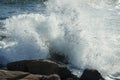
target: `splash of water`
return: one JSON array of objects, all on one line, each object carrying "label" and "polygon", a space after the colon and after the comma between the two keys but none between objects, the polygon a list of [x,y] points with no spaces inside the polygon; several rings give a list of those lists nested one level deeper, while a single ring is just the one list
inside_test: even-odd
[{"label": "splash of water", "polygon": [[81,69],[88,68],[93,68],[97,69],[104,75],[119,73],[120,69],[119,67],[120,63],[119,61],[120,59],[120,41],[120,30],[119,26],[120,20],[120,16],[117,8],[116,10],[115,7],[118,3],[118,0],[75,0],[77,1],[71,0],[50,0],[47,2],[45,2],[46,8],[46,13],[44,14],[31,14],[24,14],[16,16],[10,17],[9,19],[5,20],[5,26],[4,26],[7,30],[8,34],[10,38],[6,40],[4,45],[9,45],[5,47],[4,47],[0,50],[9,62],[10,61],[19,60],[23,59],[40,58],[47,58],[49,55],[49,50],[52,49],[52,50],[60,52],[65,55],[68,56],[70,64],[76,67]]}]

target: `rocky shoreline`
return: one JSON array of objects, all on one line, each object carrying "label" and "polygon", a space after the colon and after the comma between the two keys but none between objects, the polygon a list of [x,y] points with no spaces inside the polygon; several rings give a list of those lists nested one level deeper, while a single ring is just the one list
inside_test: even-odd
[{"label": "rocky shoreline", "polygon": [[7,69],[0,69],[0,80],[105,80],[97,70],[89,69],[85,69],[81,77],[80,78],[75,75],[73,75],[69,69],[65,66],[61,64],[59,64],[53,61],[44,59],[40,59],[38,60],[25,60],[13,62],[7,64]]}]

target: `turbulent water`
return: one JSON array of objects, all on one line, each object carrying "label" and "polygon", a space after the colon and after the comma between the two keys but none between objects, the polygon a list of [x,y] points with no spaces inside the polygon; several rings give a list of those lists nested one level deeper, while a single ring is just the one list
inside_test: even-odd
[{"label": "turbulent water", "polygon": [[106,80],[120,80],[120,25],[120,1],[118,0],[49,0],[45,2],[43,2],[39,0],[34,1],[22,0],[21,2],[18,0],[12,0],[12,2],[7,0],[3,1],[4,0],[0,0],[0,64],[5,65],[6,63],[18,60],[31,59],[48,58],[50,55],[50,51],[57,52],[60,54],[63,54],[67,56],[69,61],[68,67],[72,70],[74,74],[80,75],[85,68],[91,68],[99,70],[102,74]]}]

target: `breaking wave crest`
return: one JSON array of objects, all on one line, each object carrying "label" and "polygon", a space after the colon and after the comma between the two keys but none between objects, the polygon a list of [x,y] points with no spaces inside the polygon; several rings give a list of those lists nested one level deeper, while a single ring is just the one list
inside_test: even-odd
[{"label": "breaking wave crest", "polygon": [[120,65],[120,61],[119,63],[120,57],[120,27],[119,29],[120,23],[120,16],[118,8],[119,6],[119,1],[117,0],[75,0],[77,1],[71,0],[50,0],[46,2],[45,1],[46,9],[46,13],[44,14],[34,13],[26,14],[22,14],[15,16],[9,18],[4,21],[4,26],[6,29],[8,38],[1,42],[0,44],[0,48],[1,56],[4,56],[6,60],[1,61],[5,64],[8,62],[25,59],[44,58],[48,58],[50,55],[50,49],[54,52],[58,52],[59,54],[63,54],[68,57],[69,61],[70,64],[75,67],[79,69],[92,68],[98,69],[104,76],[109,75],[117,73],[119,73],[120,69],[119,67]]}]

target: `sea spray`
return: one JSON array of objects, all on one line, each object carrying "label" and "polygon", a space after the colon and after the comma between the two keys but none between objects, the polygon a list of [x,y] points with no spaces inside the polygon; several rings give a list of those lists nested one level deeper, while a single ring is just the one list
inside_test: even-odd
[{"label": "sea spray", "polygon": [[[80,0],[76,1],[70,0],[60,1],[58,0],[54,1],[52,0],[45,4],[49,5],[47,6],[49,15],[55,15],[58,21],[59,19],[59,27],[64,29],[61,31],[64,31],[63,39],[64,40],[60,42],[64,42],[62,46],[63,47],[64,46],[63,50],[60,50],[64,52],[62,53],[67,53],[68,56],[69,54],[70,61],[72,64],[78,67],[83,68],[95,68],[99,69],[104,72],[112,72],[113,67],[112,65],[116,66],[118,61],[117,56],[115,56],[115,54],[119,54],[119,47],[111,47],[112,46],[118,45],[119,43],[119,33],[111,29],[114,29],[112,28],[119,29],[119,20],[115,21],[115,20],[120,18],[119,17],[116,12],[112,11],[117,3],[119,1],[115,0],[117,1],[110,0],[112,1],[104,0],[106,1],[100,0],[102,1],[94,0],[95,1],[89,0],[82,1]],[[117,51],[113,51],[113,48],[116,50]],[[111,21],[115,23],[111,24]],[[114,32],[115,32],[117,33],[115,35]],[[113,60],[110,58],[113,57]],[[93,5],[94,3],[94,7]],[[115,59],[115,63],[114,61]]]},{"label": "sea spray", "polygon": [[[45,1],[46,9],[46,10],[44,14],[34,13],[27,13],[14,16],[9,18],[4,21],[4,26],[7,30],[7,33],[9,37],[6,41],[2,41],[8,46],[0,49],[1,55],[6,57],[7,61],[12,61],[26,59],[42,58],[46,58],[50,56],[50,51],[51,49],[53,53],[55,52],[60,54],[64,54],[68,58],[69,62],[69,64],[78,69],[93,68],[98,70],[105,76],[117,73],[119,73],[120,69],[119,66],[120,64],[119,59],[120,61],[119,55],[120,57],[120,30],[119,26],[120,26],[119,22],[120,24],[119,6],[116,10],[116,6],[118,6],[118,0],[75,0],[77,1],[71,0],[50,0],[46,2]],[[9,43],[15,43],[11,45]]]},{"label": "sea spray", "polygon": [[[35,20],[38,18],[35,18],[34,14],[30,14],[32,15],[20,15],[16,17],[15,16],[10,18],[11,19],[6,20],[5,25],[6,23],[5,27],[7,30],[8,36],[9,34],[9,39],[7,40],[7,44],[5,44],[10,46],[6,47],[8,48],[3,48],[3,55],[7,55],[6,57],[11,61],[26,59],[42,58],[45,58],[48,52],[48,50],[45,45],[43,40],[40,37],[36,31],[37,30],[34,30],[35,25],[36,25],[37,25],[37,21]],[[14,45],[10,45],[9,44],[9,42],[12,42],[10,41],[14,42]],[[39,17],[41,20],[42,22],[42,17],[44,21],[44,17],[39,16]],[[36,17],[38,17],[37,15],[36,13]],[[33,23],[35,22],[35,24]],[[33,24],[30,24],[31,23]]]}]

